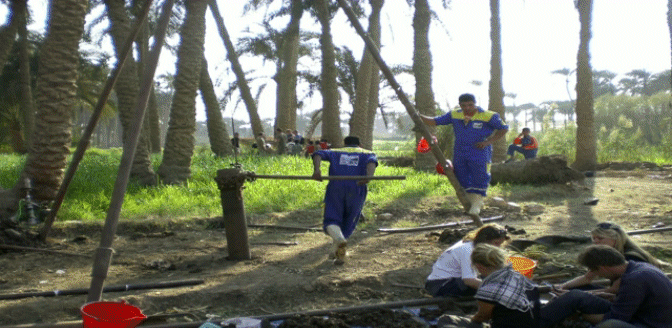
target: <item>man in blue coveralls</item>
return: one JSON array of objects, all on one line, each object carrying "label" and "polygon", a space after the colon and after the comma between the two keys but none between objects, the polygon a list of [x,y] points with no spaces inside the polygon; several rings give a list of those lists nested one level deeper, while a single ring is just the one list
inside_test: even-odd
[{"label": "man in blue coveralls", "polygon": [[[325,206],[323,224],[324,231],[333,238],[334,246],[335,264],[340,265],[344,264],[346,255],[347,239],[355,229],[363,207],[367,193],[367,179],[360,180],[330,180],[327,186],[324,200]],[[345,147],[326,150],[315,151],[312,156],[314,169],[312,177],[321,182],[321,160],[329,161],[329,176],[373,176],[378,163],[376,155],[371,151],[361,148],[359,139],[353,136],[349,136],[344,139]]]},{"label": "man in blue coveralls", "polygon": [[451,111],[441,116],[434,117],[419,115],[424,123],[431,126],[453,124],[455,138],[453,152],[453,162],[454,172],[460,184],[464,189],[471,206],[467,214],[474,216],[479,216],[491,177],[489,171],[492,152],[492,143],[505,136],[509,128],[503,121],[498,113],[485,110],[476,106],[475,97],[471,94],[463,94],[458,97],[460,109]]}]

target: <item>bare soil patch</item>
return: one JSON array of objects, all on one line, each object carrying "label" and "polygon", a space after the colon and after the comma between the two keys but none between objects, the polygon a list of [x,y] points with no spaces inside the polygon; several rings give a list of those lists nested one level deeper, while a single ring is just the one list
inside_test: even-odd
[{"label": "bare soil patch", "polygon": [[[398,220],[428,225],[467,220],[461,211],[448,209],[445,203],[457,204],[455,199],[431,198],[421,204],[409,206],[402,201],[378,213],[391,213],[392,217],[386,220],[378,219],[375,226],[366,223],[350,238],[348,262],[342,266],[334,266],[328,256],[331,246],[329,238],[320,232],[262,228],[249,230],[253,259],[248,261],[228,261],[225,233],[216,227],[218,218],[193,218],[162,222],[121,222],[114,245],[115,253],[105,286],[197,279],[202,279],[204,284],[177,288],[105,293],[102,300],[113,301],[124,300],[140,307],[146,315],[166,315],[165,322],[203,321],[213,316],[224,318],[254,316],[388,302],[429,297],[422,287],[434,261],[449,244],[438,242],[442,231],[390,234],[376,232],[377,227],[392,227]],[[523,194],[496,195],[523,206],[540,203],[544,211],[536,214],[504,212],[494,207],[485,207],[483,217],[505,215],[501,224],[525,232],[513,238],[532,239],[546,235],[585,235],[597,222],[609,220],[621,224],[627,231],[672,224],[672,179],[666,178],[671,172],[666,168],[649,169],[640,166],[628,171],[603,169],[580,185],[567,184]],[[84,288],[89,288],[93,255],[100,239],[101,224],[70,222],[58,224],[46,248],[76,255],[0,250],[0,295]],[[81,319],[79,309],[86,301],[86,295],[38,297],[0,301],[0,324],[49,323]],[[565,243],[544,250],[536,275],[564,271],[578,274],[581,269],[574,266],[575,255],[585,244]],[[301,211],[290,213],[273,213],[252,216],[249,222],[311,227],[320,227],[320,211]],[[672,232],[634,236],[637,242],[666,261],[672,261]],[[584,205],[585,199],[598,198],[596,206]]]}]

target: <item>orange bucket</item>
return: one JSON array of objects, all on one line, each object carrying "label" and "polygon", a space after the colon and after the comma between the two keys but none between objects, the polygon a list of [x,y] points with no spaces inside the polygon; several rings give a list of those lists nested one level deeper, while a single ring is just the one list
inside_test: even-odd
[{"label": "orange bucket", "polygon": [[536,262],[533,260],[525,257],[519,256],[510,256],[508,259],[509,262],[512,263],[514,270],[520,273],[529,279],[531,279],[534,271],[536,267]]},{"label": "orange bucket", "polygon": [[146,317],[139,308],[128,304],[123,302],[93,302],[83,305],[80,310],[83,320],[83,328],[134,328],[143,321]]}]

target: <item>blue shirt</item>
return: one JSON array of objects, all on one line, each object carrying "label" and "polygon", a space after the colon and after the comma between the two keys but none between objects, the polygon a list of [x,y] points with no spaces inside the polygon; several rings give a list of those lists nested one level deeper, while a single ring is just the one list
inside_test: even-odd
[{"label": "blue shirt", "polygon": [[629,261],[625,272],[621,277],[621,283],[618,292],[617,298],[611,306],[610,312],[605,314],[604,320],[611,319],[616,319],[630,323],[642,323],[652,328],[668,328],[672,327],[672,283],[663,272],[654,266],[648,263]]},{"label": "blue shirt", "polygon": [[477,111],[472,118],[467,120],[462,110],[454,110],[434,119],[437,125],[444,125],[453,124],[455,138],[454,149],[454,154],[463,153],[475,154],[481,153],[488,156],[492,153],[492,145],[489,145],[483,149],[476,148],[475,144],[483,141],[497,130],[508,130],[508,126],[502,120],[499,114],[495,112],[485,110],[477,106]]},{"label": "blue shirt", "polygon": [[[326,150],[319,150],[314,152],[313,156],[320,156],[322,159],[330,162],[329,171],[330,176],[367,176],[366,165],[371,162],[378,164],[377,157],[372,151],[357,147],[347,146],[344,148],[338,148]],[[356,183],[356,180],[350,181]]]}]

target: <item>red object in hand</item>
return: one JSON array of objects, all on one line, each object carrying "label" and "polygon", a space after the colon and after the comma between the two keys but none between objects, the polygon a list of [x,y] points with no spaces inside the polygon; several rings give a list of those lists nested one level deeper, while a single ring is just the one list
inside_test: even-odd
[{"label": "red object in hand", "polygon": [[[440,163],[437,163],[436,165],[436,169],[437,173],[445,175],[445,173],[444,169]],[[453,168],[452,164],[450,160],[446,160],[446,167],[451,170],[453,169]]]},{"label": "red object in hand", "polygon": [[417,151],[420,153],[428,153],[431,149],[431,148],[427,140],[423,137],[422,137],[419,142],[417,146]]}]

